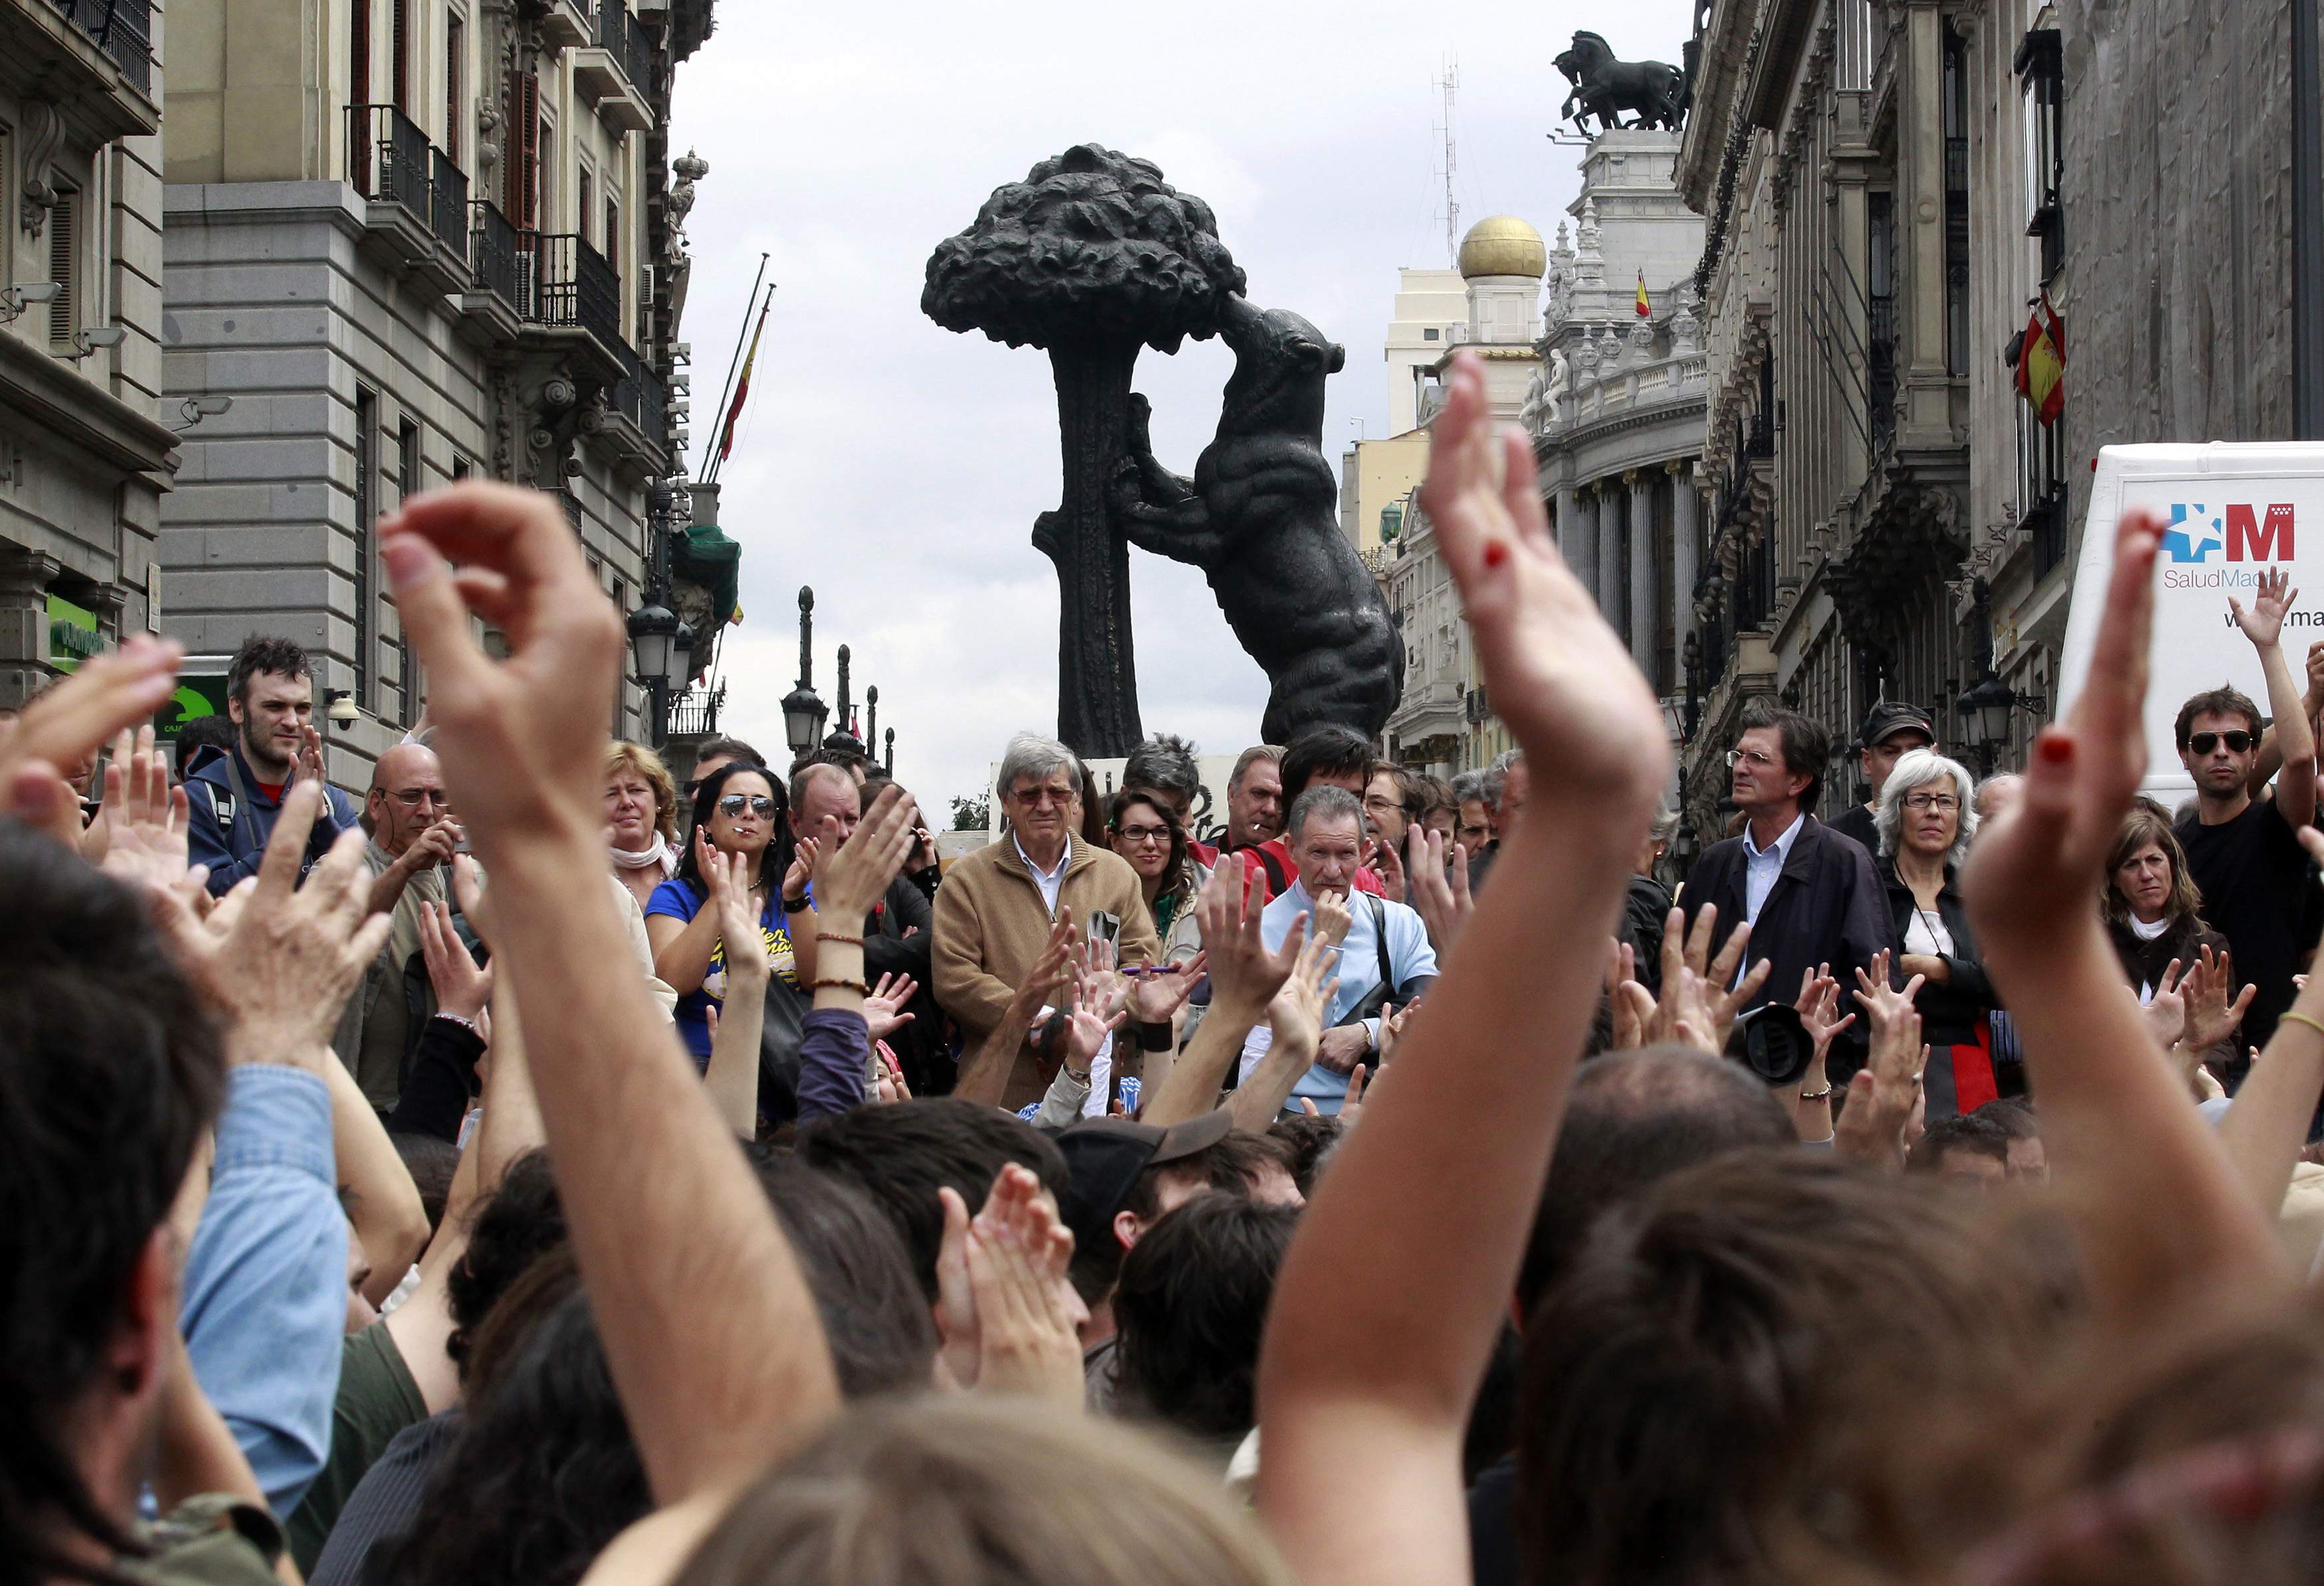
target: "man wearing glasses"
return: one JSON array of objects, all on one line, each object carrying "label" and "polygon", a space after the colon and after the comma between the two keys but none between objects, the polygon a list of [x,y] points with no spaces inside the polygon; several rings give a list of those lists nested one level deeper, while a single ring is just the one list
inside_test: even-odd
[{"label": "man wearing glasses", "polygon": [[[1805,973],[1825,964],[1842,987],[1843,1011],[1852,1006],[1856,968],[1869,969],[1874,954],[1898,947],[1885,894],[1866,849],[1820,822],[1813,814],[1831,749],[1827,732],[1800,714],[1759,702],[1746,709],[1736,749],[1729,753],[1733,804],[1748,819],[1742,834],[1714,844],[1694,863],[1681,899],[1690,924],[1706,905],[1717,908],[1713,953],[1737,926],[1748,920],[1753,927],[1741,971],[1765,958],[1771,971],[1747,1007],[1795,1000]],[[1852,1056],[1835,1051],[1830,1071],[1840,1082],[1860,1064],[1864,1036],[1861,1020],[1839,1037]]]},{"label": "man wearing glasses", "polygon": [[2236,1047],[2264,1046],[2292,1000],[2299,957],[2314,941],[2301,923],[2310,891],[2306,856],[2295,834],[2316,813],[2315,741],[2305,702],[2279,642],[2285,617],[2297,596],[2281,568],[2263,573],[2249,610],[2230,594],[2230,616],[2260,655],[2282,764],[2272,800],[2254,801],[2250,789],[2262,723],[2255,702],[2230,687],[2207,691],[2186,701],[2175,719],[2175,739],[2182,763],[2194,782],[2198,808],[2175,829],[2201,895],[2203,918],[2229,940],[2238,977],[2258,987]]},{"label": "man wearing glasses", "polygon": [[434,1010],[432,993],[420,950],[420,914],[449,898],[446,868],[463,838],[453,818],[438,757],[429,748],[407,742],[392,747],[376,761],[362,817],[371,839],[365,855],[374,877],[369,909],[392,914],[388,941],[342,1013],[333,1043],[374,1107],[383,1113],[393,1108],[400,1095],[404,1065]]}]

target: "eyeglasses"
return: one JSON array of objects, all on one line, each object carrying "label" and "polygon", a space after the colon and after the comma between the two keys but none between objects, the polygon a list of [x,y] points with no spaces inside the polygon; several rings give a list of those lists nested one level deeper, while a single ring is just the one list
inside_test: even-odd
[{"label": "eyeglasses", "polygon": [[406,808],[419,808],[424,804],[431,803],[437,807],[448,809],[450,802],[447,792],[438,788],[390,789],[390,795]]},{"label": "eyeglasses", "polygon": [[1149,843],[1167,844],[1170,836],[1169,828],[1160,826],[1133,825],[1115,827],[1117,835],[1122,840],[1132,844]]},{"label": "eyeglasses", "polygon": [[2207,756],[2213,752],[2217,745],[2223,741],[2231,752],[2239,754],[2249,751],[2255,742],[2253,733],[2237,729],[2221,733],[2205,732],[2191,734],[2189,741],[2190,749],[2196,754]]},{"label": "eyeglasses", "polygon": [[738,818],[747,807],[761,819],[771,819],[776,810],[776,801],[770,796],[749,796],[739,794],[728,794],[720,798],[716,807],[719,813],[730,818]]},{"label": "eyeglasses", "polygon": [[1364,797],[1361,806],[1367,810],[1376,814],[1404,811],[1406,807],[1403,801],[1377,795]]},{"label": "eyeglasses", "polygon": [[1904,807],[1916,813],[1934,812],[1950,815],[1960,808],[1960,801],[1953,796],[1916,792],[1904,796],[1901,801]]},{"label": "eyeglasses", "polygon": [[1061,790],[1052,787],[1043,786],[1027,789],[1015,790],[1010,796],[1012,800],[1031,808],[1065,807],[1077,796],[1071,790]]},{"label": "eyeglasses", "polygon": [[1776,763],[1773,758],[1760,752],[1751,751],[1731,750],[1725,754],[1725,764],[1731,769],[1742,762],[1748,762],[1757,769],[1772,769]]}]

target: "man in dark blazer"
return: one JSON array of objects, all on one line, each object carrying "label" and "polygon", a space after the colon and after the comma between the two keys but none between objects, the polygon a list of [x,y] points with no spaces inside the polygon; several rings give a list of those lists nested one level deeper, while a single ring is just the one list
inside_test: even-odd
[{"label": "man in dark blazer", "polygon": [[[1706,904],[1718,908],[1713,949],[1747,918],[1754,925],[1745,962],[1770,961],[1771,972],[1750,1006],[1796,1000],[1804,973],[1826,963],[1840,985],[1843,1013],[1853,1010],[1857,968],[1868,969],[1876,953],[1898,949],[1886,898],[1867,851],[1805,813],[1814,807],[1829,752],[1829,734],[1805,716],[1762,702],[1746,708],[1736,749],[1729,755],[1734,805],[1748,818],[1742,834],[1711,845],[1691,869],[1681,900],[1690,923]],[[1837,1084],[1860,1066],[1868,1033],[1861,1019],[1839,1037],[1828,1066]]]}]

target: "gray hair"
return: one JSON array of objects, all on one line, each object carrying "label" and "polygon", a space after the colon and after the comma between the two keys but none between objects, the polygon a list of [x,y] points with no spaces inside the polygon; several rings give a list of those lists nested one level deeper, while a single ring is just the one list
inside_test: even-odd
[{"label": "gray hair", "polygon": [[1484,771],[1471,769],[1456,774],[1451,783],[1452,796],[1456,805],[1472,800],[1482,800],[1486,798]]},{"label": "gray hair", "polygon": [[996,780],[996,793],[1004,799],[1013,792],[1019,781],[1028,777],[1044,782],[1059,770],[1065,770],[1079,787],[1080,761],[1061,741],[1026,732],[1011,737],[1004,753]]},{"label": "gray hair", "polygon": [[1203,788],[1194,744],[1175,735],[1157,734],[1130,751],[1120,776],[1123,788],[1148,788],[1180,798],[1191,805]]},{"label": "gray hair", "polygon": [[1666,799],[1658,804],[1649,829],[1649,835],[1654,842],[1667,844],[1674,839],[1681,825],[1681,812],[1676,805]]},{"label": "gray hair", "polygon": [[1498,814],[1501,808],[1508,773],[1511,768],[1524,761],[1523,750],[1511,748],[1496,757],[1483,771],[1481,795],[1491,809]]},{"label": "gray hair", "polygon": [[1882,854],[1893,857],[1900,848],[1903,799],[1910,791],[1941,781],[1949,781],[1959,806],[1955,840],[1946,856],[1947,863],[1957,865],[1963,860],[1980,821],[1974,806],[1974,781],[1963,765],[1930,749],[1915,749],[1899,757],[1884,788],[1875,818]]},{"label": "gray hair", "polygon": [[1314,819],[1327,820],[1351,819],[1357,822],[1360,834],[1363,825],[1363,806],[1356,796],[1339,787],[1328,784],[1310,785],[1293,803],[1286,825],[1286,843],[1296,843],[1309,822]]}]

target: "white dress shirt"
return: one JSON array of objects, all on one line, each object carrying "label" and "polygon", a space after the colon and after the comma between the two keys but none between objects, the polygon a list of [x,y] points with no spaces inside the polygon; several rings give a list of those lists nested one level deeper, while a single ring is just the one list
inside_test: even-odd
[{"label": "white dress shirt", "polygon": [[1757,847],[1748,822],[1744,833],[1746,918],[1755,925],[1787,861],[1789,850],[1803,829],[1806,816],[1803,811],[1766,850]]},{"label": "white dress shirt", "polygon": [[1056,918],[1063,877],[1070,862],[1073,852],[1072,838],[1068,834],[1055,871],[1044,871],[1032,859],[1012,831],[1012,842],[1019,855],[1036,881],[1052,921]]}]

